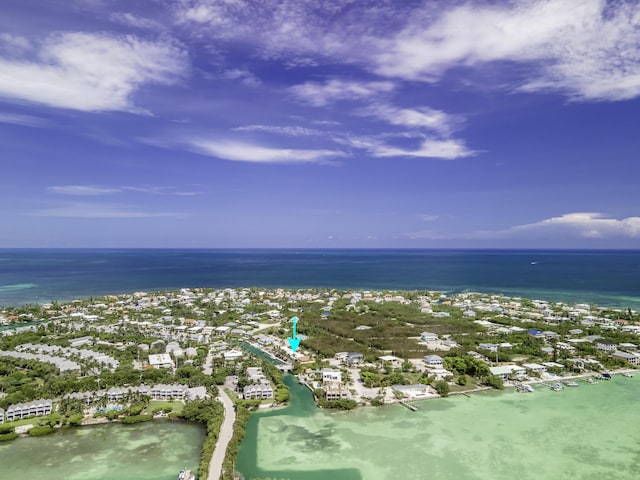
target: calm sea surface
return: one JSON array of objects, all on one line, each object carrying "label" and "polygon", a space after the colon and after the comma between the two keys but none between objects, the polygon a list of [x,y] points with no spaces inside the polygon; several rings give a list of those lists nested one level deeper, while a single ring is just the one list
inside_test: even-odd
[{"label": "calm sea surface", "polygon": [[0,478],[10,480],[175,480],[181,469],[188,468],[195,472],[199,464],[200,453],[204,438],[204,429],[199,425],[167,421],[155,421],[132,425],[109,424],[63,430],[49,436],[20,438],[0,444]]},{"label": "calm sea surface", "polygon": [[332,412],[316,409],[310,392],[288,376],[292,396],[291,405],[283,410],[252,414],[236,465],[247,479],[310,480],[533,480],[599,480],[603,478],[634,480],[640,477],[640,417],[636,412],[640,391],[640,379],[615,376],[613,380],[593,385],[581,381],[579,387],[556,392],[539,385],[534,393],[522,394],[511,391],[486,393],[415,402],[419,410],[413,412],[400,405],[362,408],[348,412]]},{"label": "calm sea surface", "polygon": [[207,287],[218,288],[248,286],[297,288],[310,287],[381,289],[428,289],[450,291],[468,290],[501,293],[553,300],[582,301],[615,306],[640,308],[640,251],[626,251],[394,250],[74,250],[14,250],[0,249],[0,305],[14,305],[130,292],[140,290],[164,290],[188,287]]}]

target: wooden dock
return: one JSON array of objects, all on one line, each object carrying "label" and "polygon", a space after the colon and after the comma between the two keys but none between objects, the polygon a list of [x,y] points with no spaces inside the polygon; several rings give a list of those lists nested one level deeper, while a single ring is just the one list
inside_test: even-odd
[{"label": "wooden dock", "polygon": [[412,411],[418,411],[419,409],[413,405],[410,404],[404,401],[402,401],[398,402],[407,408]]}]

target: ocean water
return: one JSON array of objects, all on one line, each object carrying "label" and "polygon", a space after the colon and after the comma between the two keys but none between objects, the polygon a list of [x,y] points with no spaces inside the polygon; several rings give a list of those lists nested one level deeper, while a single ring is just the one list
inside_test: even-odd
[{"label": "ocean water", "polygon": [[543,299],[588,302],[604,305],[640,308],[640,251],[436,250],[45,250],[39,249],[13,250],[1,249],[0,254],[0,305],[16,305],[131,292],[142,290],[151,291],[195,287],[216,288],[254,286],[258,287],[368,289],[427,289],[451,292],[465,290],[502,293],[513,296],[523,296]]},{"label": "ocean water", "polygon": [[311,395],[303,386],[292,385],[292,406],[279,411],[252,414],[240,451],[236,467],[247,479],[310,480],[334,479],[341,480],[509,480],[515,479],[594,480],[605,478],[628,480],[640,479],[640,417],[635,412],[640,393],[640,379],[615,376],[613,380],[593,385],[581,381],[579,387],[556,392],[538,385],[534,393],[522,394],[511,391],[485,393],[414,402],[420,410],[413,412],[402,406],[368,407],[348,412],[333,412],[315,409]]}]

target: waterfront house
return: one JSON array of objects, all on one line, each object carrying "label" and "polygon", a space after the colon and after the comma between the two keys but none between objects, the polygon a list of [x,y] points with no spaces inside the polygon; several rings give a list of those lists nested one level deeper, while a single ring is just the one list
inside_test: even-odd
[{"label": "waterfront house", "polygon": [[6,419],[10,422],[32,416],[42,416],[52,414],[52,400],[39,399],[34,401],[10,405],[6,412]]},{"label": "waterfront house", "polygon": [[327,383],[324,389],[325,395],[325,399],[328,401],[344,399],[349,399],[350,395],[348,389],[340,383]]},{"label": "waterfront house", "polygon": [[526,363],[522,365],[525,369],[529,370],[535,373],[540,373],[538,374],[546,373],[546,366],[535,363]]},{"label": "waterfront house", "polygon": [[428,355],[424,357],[424,362],[426,365],[433,366],[442,366],[443,364],[443,358],[438,355]]},{"label": "waterfront house", "polygon": [[499,377],[505,380],[511,375],[521,376],[525,374],[526,370],[522,367],[517,365],[504,365],[500,366],[490,367],[491,374]]},{"label": "waterfront house", "polygon": [[412,385],[392,385],[392,390],[399,392],[405,397],[411,399],[417,399],[426,398],[432,395],[428,386],[423,384],[414,384]]},{"label": "waterfront house", "polygon": [[624,360],[628,362],[631,365],[637,366],[640,365],[640,354],[634,353],[630,353],[622,351],[615,351],[612,355],[612,357]]},{"label": "waterfront house", "polygon": [[245,386],[243,390],[243,397],[246,401],[246,399],[272,399],[274,395],[273,389],[270,384],[265,382],[263,383]]}]

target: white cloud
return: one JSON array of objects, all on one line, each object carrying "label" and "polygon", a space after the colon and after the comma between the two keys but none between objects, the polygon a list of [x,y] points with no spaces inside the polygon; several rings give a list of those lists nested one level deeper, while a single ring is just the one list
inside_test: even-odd
[{"label": "white cloud", "polygon": [[46,119],[30,115],[21,114],[7,113],[0,112],[0,123],[11,124],[32,127],[46,127],[49,123]]},{"label": "white cloud", "polygon": [[121,37],[89,33],[61,33],[50,35],[40,46],[36,60],[0,58],[0,97],[83,111],[139,111],[132,102],[132,95],[145,84],[169,84],[177,82],[187,71],[187,56],[179,47],[167,41],[150,42],[131,36]]},{"label": "white cloud", "polygon": [[560,1],[525,0],[524,1],[493,4],[469,4],[454,7],[443,13],[434,15],[430,10],[424,15],[415,15],[408,25],[391,40],[381,40],[375,58],[377,73],[386,76],[414,80],[435,81],[446,71],[455,67],[473,67],[500,61],[518,62],[527,65],[533,73],[531,77],[520,82],[521,89],[530,91],[551,90],[566,92],[574,98],[582,100],[622,100],[640,96],[640,10],[635,2],[607,2],[603,0]]},{"label": "white cloud", "polygon": [[109,17],[110,20],[123,25],[130,26],[142,29],[153,30],[162,30],[163,28],[162,24],[154,20],[134,15],[128,12],[113,12]]},{"label": "white cloud", "polygon": [[640,217],[629,217],[620,220],[606,217],[600,213],[587,212],[566,214],[537,222],[513,227],[504,233],[553,232],[559,233],[564,232],[574,233],[582,237],[591,238],[623,237],[634,238],[640,238]]},{"label": "white cloud", "polygon": [[222,76],[227,79],[232,80],[238,80],[242,84],[246,86],[252,87],[256,87],[262,85],[262,81],[254,74],[245,68],[237,68],[235,69],[230,69],[223,72]]},{"label": "white cloud", "polygon": [[440,218],[439,215],[427,214],[421,214],[419,217],[421,220],[427,222],[434,221]]},{"label": "white cloud", "polygon": [[358,81],[351,81],[336,79],[332,79],[323,83],[309,82],[291,87],[290,90],[297,99],[315,106],[323,106],[341,100],[359,100],[368,98],[392,91],[395,87],[392,82],[384,81],[370,81],[366,82]]},{"label": "white cloud", "polygon": [[451,234],[431,231],[419,231],[406,234],[406,238],[415,239],[440,240],[496,240],[507,239],[530,240],[542,239],[546,241],[552,241],[558,239],[569,239],[640,238],[640,217],[629,217],[621,219],[609,218],[600,213],[586,212],[576,212],[562,215],[527,224],[519,225],[500,230],[483,230],[472,232]]},{"label": "white cloud", "polygon": [[465,147],[464,141],[457,139],[424,139],[418,147],[414,149],[398,147],[384,143],[377,137],[363,137],[346,136],[334,138],[336,142],[359,149],[363,149],[369,152],[373,157],[407,157],[430,158],[453,159],[473,156],[478,153]]},{"label": "white cloud", "polygon": [[155,212],[146,210],[139,207],[130,205],[114,204],[74,203],[61,206],[34,211],[29,215],[39,217],[58,217],[75,218],[98,219],[115,219],[138,218],[148,218],[177,217],[182,215],[172,212]]},{"label": "white cloud", "polygon": [[191,141],[191,146],[200,153],[227,160],[244,162],[267,163],[330,163],[329,159],[344,156],[343,152],[332,150],[319,150],[297,149],[276,148],[246,143],[231,141],[205,140],[201,139]]},{"label": "white cloud", "polygon": [[51,186],[47,189],[50,193],[77,196],[96,196],[120,192],[121,190],[117,188],[80,185],[66,185],[62,186]]},{"label": "white cloud", "polygon": [[387,104],[375,104],[360,110],[362,115],[377,117],[393,125],[402,126],[410,128],[423,129],[431,130],[443,135],[448,135],[453,129],[456,124],[460,122],[460,117],[448,114],[440,110],[434,109],[427,107],[403,108],[397,107]]},{"label": "white cloud", "polygon": [[262,131],[270,133],[294,136],[307,136],[320,135],[324,132],[314,129],[310,129],[305,127],[295,126],[286,126],[264,125],[246,125],[248,126],[243,126],[232,129],[234,131]]},{"label": "white cloud", "polygon": [[18,35],[14,35],[7,33],[0,33],[0,51],[4,50],[8,53],[13,53],[11,54],[20,53],[30,50],[32,46],[31,42],[25,37]]}]

